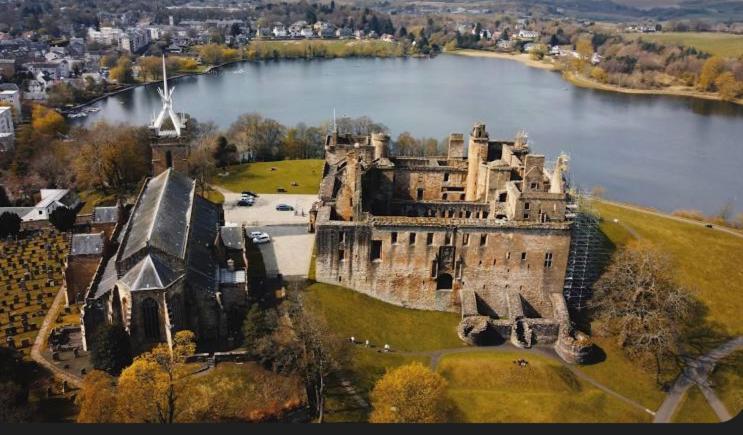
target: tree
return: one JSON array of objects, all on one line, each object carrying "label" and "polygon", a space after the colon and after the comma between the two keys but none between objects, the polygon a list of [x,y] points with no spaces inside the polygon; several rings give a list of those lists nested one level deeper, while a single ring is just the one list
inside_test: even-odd
[{"label": "tree", "polygon": [[726,101],[734,101],[743,91],[743,83],[737,82],[733,73],[728,71],[721,74],[714,81],[716,88],[717,88],[721,98]]},{"label": "tree", "polygon": [[190,384],[184,380],[192,373],[185,363],[186,358],[195,352],[195,337],[191,331],[180,331],[175,334],[172,351],[167,344],[159,344],[152,350],[137,357],[131,365],[122,371],[117,390],[117,421],[125,422],[164,423],[175,423],[187,407]]},{"label": "tree", "polygon": [[605,70],[600,67],[597,66],[591,69],[591,78],[597,81],[602,83],[606,83],[608,79],[608,76]]},{"label": "tree", "polygon": [[75,223],[77,213],[73,210],[63,206],[55,208],[50,214],[49,217],[49,221],[58,231],[65,232],[71,230]]},{"label": "tree", "polygon": [[126,367],[132,363],[132,356],[129,337],[122,325],[118,324],[110,325],[106,324],[101,326],[95,333],[91,341],[91,361],[95,369],[104,371],[111,375],[117,376]]},{"label": "tree", "polygon": [[673,281],[673,271],[669,258],[647,241],[633,242],[615,253],[611,263],[594,287],[594,294],[589,304],[589,308],[603,330],[615,336],[620,346],[629,357],[655,368],[657,382],[661,385],[661,374],[666,361],[677,356],[679,352],[681,333],[692,313],[693,301],[689,293]]},{"label": "tree", "polygon": [[436,423],[445,422],[452,408],[451,403],[447,395],[447,382],[441,375],[433,371],[419,362],[415,362],[389,370],[375,385],[371,395],[371,400],[373,408],[370,418],[370,422],[377,423]]},{"label": "tree", "polygon": [[121,84],[133,83],[133,73],[132,69],[131,62],[127,57],[122,57],[118,59],[115,67],[111,68],[109,75],[112,80],[116,81]]},{"label": "tree", "polygon": [[116,395],[114,385],[114,378],[105,372],[98,370],[93,370],[84,377],[82,386],[75,399],[75,403],[79,408],[79,412],[77,418],[77,423],[115,423]]},{"label": "tree", "polygon": [[712,56],[703,65],[697,84],[698,88],[703,91],[712,91],[715,81],[724,69],[724,59],[717,56]]},{"label": "tree", "polygon": [[32,129],[34,141],[39,141],[41,136],[47,141],[55,137],[59,134],[63,134],[67,132],[68,128],[66,124],[63,116],[53,109],[37,104],[32,107]]},{"label": "tree", "polygon": [[279,160],[283,159],[284,153],[282,147],[286,132],[285,127],[278,122],[272,119],[264,118],[259,114],[243,114],[230,127],[228,131],[227,136],[231,142],[235,144],[240,153],[250,152],[255,160],[264,161]]},{"label": "tree", "polygon": [[344,346],[344,340],[332,331],[322,319],[303,309],[293,309],[295,330],[299,343],[301,359],[299,359],[300,371],[303,375],[309,404],[319,423],[323,423],[324,415],[326,390],[328,377],[340,368],[348,353]]},{"label": "tree", "polygon": [[78,152],[73,161],[73,166],[78,184],[86,189],[99,189],[105,191],[111,189],[121,192],[136,184],[144,177],[148,175],[150,170],[151,153],[148,134],[145,128],[120,125],[115,126],[104,122],[99,122],[76,137]]},{"label": "tree", "polygon": [[23,355],[17,350],[6,347],[0,347],[0,423],[16,423],[29,421],[33,411],[33,406],[28,400],[30,381],[31,375],[30,371],[31,367],[28,363],[24,362]]},{"label": "tree", "polygon": [[217,166],[218,167],[223,169],[236,160],[237,147],[233,144],[230,144],[225,136],[221,135],[216,140],[212,154]]},{"label": "tree", "polygon": [[11,212],[3,212],[0,216],[0,238],[5,238],[10,235],[15,236],[19,233],[21,226],[22,219],[16,214]]}]

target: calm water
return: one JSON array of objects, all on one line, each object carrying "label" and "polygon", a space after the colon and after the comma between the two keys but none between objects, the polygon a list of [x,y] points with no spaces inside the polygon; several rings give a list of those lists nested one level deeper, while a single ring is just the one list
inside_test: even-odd
[{"label": "calm water", "polygon": [[[329,119],[335,106],[339,116],[367,116],[388,126],[393,137],[406,130],[418,136],[442,138],[451,132],[467,133],[474,121],[485,121],[492,138],[511,138],[521,128],[528,132],[532,149],[553,161],[562,150],[570,154],[572,183],[581,187],[604,186],[608,197],[669,210],[692,207],[712,214],[730,200],[737,211],[743,211],[743,106],[681,98],[616,94],[577,88],[563,81],[556,73],[530,68],[514,61],[444,55],[431,60],[415,59],[351,59],[249,63],[229,67],[219,74],[178,79],[174,96],[176,110],[188,112],[200,121],[212,121],[226,129],[241,113],[258,112],[290,126],[299,122],[316,124]],[[154,87],[141,87],[105,100],[99,113],[87,117],[86,124],[100,119],[146,125],[161,105]]]}]

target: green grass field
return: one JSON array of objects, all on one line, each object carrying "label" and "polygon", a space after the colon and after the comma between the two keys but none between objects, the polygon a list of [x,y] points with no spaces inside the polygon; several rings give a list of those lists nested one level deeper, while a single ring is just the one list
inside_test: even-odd
[{"label": "green grass field", "polygon": [[704,397],[700,390],[697,386],[691,386],[687,392],[681,404],[677,410],[672,420],[674,423],[719,423],[719,419]]},{"label": "green grass field", "polygon": [[644,239],[651,241],[664,251],[671,255],[676,267],[676,277],[679,283],[685,286],[708,307],[707,322],[716,331],[722,334],[735,335],[743,333],[743,318],[740,314],[743,310],[743,270],[740,266],[740,256],[743,251],[743,239],[697,225],[689,224],[632,210],[601,202],[596,202],[595,206],[602,218],[601,230],[617,245],[622,245],[633,237],[619,224],[613,223],[613,219],[617,219],[634,230]]},{"label": "green grass field", "polygon": [[[235,192],[247,190],[257,193],[277,193],[277,188],[281,187],[291,194],[317,194],[322,175],[323,160],[288,160],[272,162],[260,162],[235,165],[228,168],[229,176],[215,176],[212,181],[213,184]],[[292,186],[292,182],[296,182],[298,186]]]},{"label": "green grass field", "polygon": [[743,351],[738,351],[733,353],[719,363],[710,377],[709,380],[715,392],[726,407],[730,414],[734,416],[743,411],[743,375]]},{"label": "green grass field", "polygon": [[382,346],[387,343],[396,351],[424,351],[464,346],[455,333],[460,317],[454,313],[407,309],[386,303],[346,288],[320,283],[314,283],[306,291],[305,302],[310,309],[324,317],[329,327],[343,337],[354,337],[362,341],[368,339],[373,345]]},{"label": "green grass field", "polygon": [[88,214],[92,213],[93,209],[98,206],[108,206],[115,205],[116,201],[116,195],[114,194],[105,195],[99,191],[91,190],[79,192],[78,196],[84,204],[83,208],[80,210],[79,214]]},{"label": "green grass field", "polygon": [[726,57],[737,57],[743,55],[743,35],[738,35],[725,33],[709,32],[668,32],[670,33],[647,34],[624,34],[624,37],[631,39],[642,38],[643,40],[665,44],[677,44],[690,47],[715,55]]},{"label": "green grass field", "polygon": [[[449,395],[457,405],[460,422],[647,422],[651,419],[648,414],[613,397],[580,380],[568,369],[558,362],[534,355],[512,352],[480,352],[449,355],[442,358],[438,370],[449,381]],[[512,362],[523,357],[530,363],[525,367],[520,367]]]}]

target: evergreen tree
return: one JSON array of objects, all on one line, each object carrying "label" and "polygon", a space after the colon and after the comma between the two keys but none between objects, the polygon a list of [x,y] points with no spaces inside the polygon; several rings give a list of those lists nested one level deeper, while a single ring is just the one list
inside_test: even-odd
[{"label": "evergreen tree", "polygon": [[18,234],[20,230],[21,224],[21,218],[17,214],[8,212],[4,212],[0,217],[0,238],[4,238],[10,235],[14,236]]},{"label": "evergreen tree", "polygon": [[57,207],[49,216],[49,220],[52,225],[60,231],[64,232],[71,230],[75,222],[76,216],[76,212],[66,207]]}]

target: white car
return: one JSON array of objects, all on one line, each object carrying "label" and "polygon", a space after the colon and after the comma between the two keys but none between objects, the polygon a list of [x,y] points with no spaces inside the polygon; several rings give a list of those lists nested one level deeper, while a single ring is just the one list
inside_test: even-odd
[{"label": "white car", "polygon": [[270,237],[267,233],[263,232],[251,232],[250,235],[250,239],[251,237],[253,243],[255,244],[259,244],[268,243],[271,241]]}]

